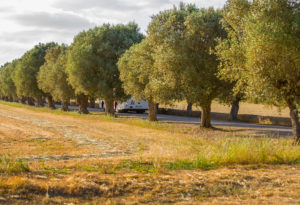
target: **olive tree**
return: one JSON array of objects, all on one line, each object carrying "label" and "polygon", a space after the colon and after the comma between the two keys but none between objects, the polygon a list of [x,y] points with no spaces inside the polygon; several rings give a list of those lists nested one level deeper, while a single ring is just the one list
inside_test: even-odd
[{"label": "olive tree", "polygon": [[244,18],[250,10],[251,3],[246,0],[228,0],[225,5],[224,9],[222,11],[222,15],[223,17],[221,21],[223,27],[227,32],[227,38],[222,40],[216,48],[216,53],[220,61],[219,68],[219,77],[227,82],[227,88],[220,97],[221,102],[228,104],[231,104],[230,120],[238,120],[239,102],[243,99],[245,99],[245,88],[248,83],[239,77],[240,73],[244,68],[246,63],[245,50],[242,44],[244,36]]},{"label": "olive tree", "polygon": [[293,133],[298,143],[300,142],[300,127],[299,116],[300,94],[300,17],[300,5],[299,1],[293,0],[276,0],[272,1],[255,1],[253,6],[245,22],[245,39],[244,44],[247,61],[246,65],[246,69],[243,73],[244,77],[249,81],[249,93],[254,96],[267,98],[269,103],[275,104],[280,104],[284,103],[290,110],[290,115],[293,129]]},{"label": "olive tree", "polygon": [[0,71],[0,87],[2,95],[7,97],[9,101],[17,100],[16,87],[12,79],[12,76],[18,61],[19,60],[14,60],[10,63],[8,63],[3,66]]},{"label": "olive tree", "polygon": [[[238,85],[246,83],[246,93],[248,98],[258,99],[265,102],[273,105],[289,107],[293,130],[293,134],[296,138],[296,142],[300,142],[300,128],[299,115],[300,93],[300,34],[300,5],[298,1],[294,0],[271,0],[265,1],[261,0],[251,1],[234,1],[235,5],[227,15],[231,15],[233,11],[237,13],[246,5],[248,11],[242,18],[242,23],[238,24],[242,27],[243,34],[241,38],[231,35],[228,39],[223,42],[225,52],[222,53],[222,62],[226,67],[231,68],[226,70],[227,73],[237,80]],[[237,62],[233,67],[232,57],[235,51],[237,56],[241,62]],[[226,21],[233,29],[235,25],[234,22]]]},{"label": "olive tree", "polygon": [[47,95],[42,90],[38,88],[37,77],[40,67],[44,64],[45,60],[46,51],[50,48],[57,45],[54,43],[50,43],[44,44],[40,43],[30,50],[25,53],[17,64],[16,69],[13,76],[13,80],[15,84],[16,88],[17,94],[20,97],[24,96],[28,97],[29,104],[34,104],[31,101],[33,97],[38,101],[38,106],[43,106],[42,98]]},{"label": "olive tree", "polygon": [[123,83],[123,88],[127,94],[132,94],[135,98],[140,100],[147,99],[149,107],[149,121],[157,121],[157,111],[156,107],[157,93],[156,85],[157,77],[154,72],[153,66],[154,64],[153,53],[153,49],[145,39],[140,43],[133,46],[123,54],[118,63],[118,67],[120,71],[120,78]]},{"label": "olive tree", "polygon": [[74,90],[68,82],[67,79],[68,77],[66,72],[67,54],[66,56],[67,50],[67,46],[63,45],[59,46],[48,49],[45,58],[45,63],[41,67],[37,77],[38,81],[38,85],[41,90],[46,93],[50,93],[54,100],[62,102],[62,111],[68,111],[68,103],[70,99],[75,96]]},{"label": "olive tree", "polygon": [[211,120],[210,116],[212,100],[216,98],[222,91],[224,82],[217,77],[218,69],[218,61],[216,56],[212,51],[217,44],[216,38],[220,38],[225,36],[225,32],[220,23],[221,15],[220,11],[217,11],[212,8],[206,9],[198,9],[194,6],[181,4],[178,8],[162,12],[155,16],[148,28],[149,39],[152,45],[157,48],[154,55],[155,63],[154,68],[170,76],[165,83],[174,88],[173,90],[185,97],[188,102],[198,105],[202,108],[201,119],[201,127],[211,127]]},{"label": "olive tree", "polygon": [[[132,22],[126,25],[119,24],[114,26],[107,24],[79,33],[74,39],[74,41],[70,47],[68,58],[67,69],[70,84],[75,88],[75,93],[81,93],[85,95],[96,96],[105,99],[105,110],[107,114],[114,114],[114,100],[121,100],[127,97],[122,88],[122,84],[119,78],[119,71],[117,67],[117,61],[124,52],[134,44],[140,42],[144,36],[139,31],[138,26]],[[88,98],[86,98],[87,103]]]}]

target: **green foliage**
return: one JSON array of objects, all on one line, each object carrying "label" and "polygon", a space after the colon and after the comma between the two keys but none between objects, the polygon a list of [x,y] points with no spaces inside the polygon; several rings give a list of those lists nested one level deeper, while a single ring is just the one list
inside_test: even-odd
[{"label": "green foliage", "polygon": [[36,98],[41,97],[46,94],[42,91],[42,90],[38,88],[37,79],[37,75],[39,71],[41,66],[44,64],[45,60],[44,58],[48,49],[52,47],[55,47],[57,45],[54,43],[49,43],[45,44],[39,43],[41,44],[37,45],[32,49],[26,52],[22,57],[16,67],[16,69],[15,73],[13,77],[13,80],[16,86],[17,91],[17,95],[20,97],[23,96],[32,97]]},{"label": "green foliage", "polygon": [[244,18],[249,11],[251,4],[246,0],[228,0],[222,12],[223,19],[221,20],[223,28],[227,31],[228,38],[221,40],[223,41],[219,40],[219,44],[216,48],[216,54],[220,60],[219,69],[219,77],[227,82],[227,89],[222,94],[219,98],[221,102],[231,104],[233,101],[243,99],[245,94],[244,94],[247,83],[244,79],[240,78],[241,73],[245,68],[245,64],[246,60],[245,55],[245,50],[242,45],[242,43],[244,36]]},{"label": "green foliage", "polygon": [[4,96],[6,96],[12,99],[16,99],[17,97],[16,91],[16,87],[13,81],[12,77],[18,62],[18,60],[15,60],[10,63],[6,64],[1,68],[0,73],[0,84],[1,94]]},{"label": "green foliage", "polygon": [[67,79],[68,77],[66,72],[67,54],[66,56],[67,48],[64,44],[63,46],[58,46],[48,49],[45,58],[45,62],[43,66],[41,66],[37,79],[38,79],[38,85],[41,90],[46,93],[50,93],[54,100],[59,101],[66,101],[75,96],[74,90],[68,82]]},{"label": "green foliage", "polygon": [[217,48],[217,53],[222,63],[220,65],[220,73],[221,77],[236,83],[235,87],[236,91],[244,90],[250,100],[257,100],[276,105],[286,105],[284,98],[293,98],[292,100],[299,102],[300,90],[299,50],[300,40],[299,36],[300,30],[299,22],[300,17],[299,4],[292,0],[260,1],[251,2],[247,0],[230,0],[227,3],[223,13],[224,15],[223,24],[228,32],[228,39],[221,41]]},{"label": "green foliage", "polygon": [[163,80],[176,92],[181,91],[186,99],[190,102],[203,106],[209,105],[213,99],[217,97],[221,91],[223,82],[216,77],[218,62],[215,55],[211,51],[217,43],[216,38],[223,37],[225,33],[221,26],[220,21],[221,18],[220,11],[216,11],[212,8],[199,10],[191,5],[185,6],[180,4],[180,8],[176,8],[162,12],[158,15],[154,17],[152,22],[149,27],[148,32],[151,43],[157,47],[155,58],[155,69],[157,69],[162,73],[168,73],[168,77]]},{"label": "green foliage", "polygon": [[248,94],[255,97],[264,99],[271,104],[280,105],[284,100],[286,102],[291,101],[299,105],[300,101],[300,25],[300,3],[294,0],[276,0],[274,1],[258,1],[254,3],[250,12],[245,21],[245,37],[244,46],[247,59],[246,66],[246,70],[242,73],[242,77],[247,79],[249,83]]},{"label": "green foliage", "polygon": [[103,98],[109,100],[121,99],[125,97],[121,82],[119,78],[119,71],[116,64],[120,56],[129,48],[134,44],[140,42],[144,36],[139,33],[137,25],[133,23],[130,23],[126,25],[118,25],[112,26],[106,24],[100,27],[96,27],[87,31],[82,32],[75,37],[74,41],[70,47],[70,51],[68,57],[67,71],[69,75],[69,81],[74,88],[76,93],[82,93]]},{"label": "green foliage", "polygon": [[151,98],[155,95],[155,87],[153,87],[153,83],[154,85],[156,80],[154,77],[154,71],[153,67],[154,61],[152,57],[153,52],[153,48],[149,44],[146,39],[140,43],[133,46],[122,55],[118,62],[118,67],[120,71],[120,78],[123,83],[123,87],[126,93],[132,95],[139,100]]}]

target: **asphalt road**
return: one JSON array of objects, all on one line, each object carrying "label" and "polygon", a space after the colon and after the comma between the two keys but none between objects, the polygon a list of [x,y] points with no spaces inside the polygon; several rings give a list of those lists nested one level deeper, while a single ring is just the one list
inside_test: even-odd
[{"label": "asphalt road", "polygon": [[[216,127],[226,127],[239,128],[255,130],[262,133],[271,134],[277,136],[284,136],[291,135],[293,130],[289,127],[281,126],[268,125],[258,124],[239,122],[226,121],[222,120],[212,119],[212,125]],[[191,124],[199,125],[200,123],[200,118],[193,117],[189,117],[170,115],[158,114],[158,120],[163,122],[170,123]],[[117,113],[117,116],[122,117],[132,117],[144,119],[146,120],[148,118],[148,114],[147,113],[141,114],[137,114],[133,112],[131,113]],[[94,112],[105,112],[101,109],[90,108],[87,110]],[[78,108],[75,106],[69,106],[70,109],[72,109],[76,110]]]}]

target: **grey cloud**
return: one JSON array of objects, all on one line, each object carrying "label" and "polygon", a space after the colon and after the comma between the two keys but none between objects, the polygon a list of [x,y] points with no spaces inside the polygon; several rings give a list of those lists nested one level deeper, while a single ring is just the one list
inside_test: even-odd
[{"label": "grey cloud", "polygon": [[88,20],[82,17],[75,15],[67,13],[59,13],[53,14],[45,12],[35,12],[37,13],[24,14],[13,16],[14,20],[21,25],[25,26],[29,26],[41,28],[63,29],[65,30],[72,29],[83,29],[88,28],[93,26],[93,24]]},{"label": "grey cloud", "polygon": [[7,7],[9,6],[1,7],[0,5],[0,12],[1,14],[5,13],[9,13],[14,10],[13,7]]},{"label": "grey cloud", "polygon": [[150,8],[160,7],[165,4],[167,4],[171,1],[167,0],[149,0],[137,1],[133,3],[128,1],[120,0],[109,0],[111,1],[103,0],[67,0],[63,1],[56,1],[53,5],[54,7],[69,11],[77,11],[87,9],[93,9],[97,8],[117,10],[125,12],[126,11],[135,11],[139,9]]},{"label": "grey cloud", "polygon": [[73,39],[72,38],[76,32],[68,31],[46,30],[34,29],[32,30],[23,31],[15,32],[4,32],[0,34],[1,43],[2,42],[4,42],[8,44],[18,44],[22,45],[32,44],[49,39],[50,41],[61,40],[61,39],[65,41],[71,39]]}]

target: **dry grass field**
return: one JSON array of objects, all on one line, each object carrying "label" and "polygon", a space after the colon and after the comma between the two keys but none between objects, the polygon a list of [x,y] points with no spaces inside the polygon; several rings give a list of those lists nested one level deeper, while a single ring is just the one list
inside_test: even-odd
[{"label": "dry grass field", "polygon": [[[264,116],[285,117],[289,117],[289,112],[288,108],[280,109],[274,106],[260,104],[256,104],[244,102],[240,102],[240,107],[239,114],[250,114]],[[213,102],[211,107],[212,111],[212,112],[225,113],[229,113],[230,111],[230,107],[229,105],[221,104],[217,102]],[[187,107],[187,103],[184,101],[180,102],[177,102],[172,105],[160,105],[160,107],[178,109],[185,110]],[[201,111],[200,110],[202,109],[199,107],[193,106],[193,110]]]},{"label": "dry grass field", "polygon": [[52,111],[45,108],[34,108],[17,104],[0,102],[0,204],[279,204],[300,204],[300,148],[292,144],[292,138],[288,137],[276,138],[269,136],[262,136],[254,130],[219,127],[212,129],[201,129],[196,125],[153,123],[133,118],[112,118],[104,116],[100,113],[93,113],[86,116],[71,112]]}]

